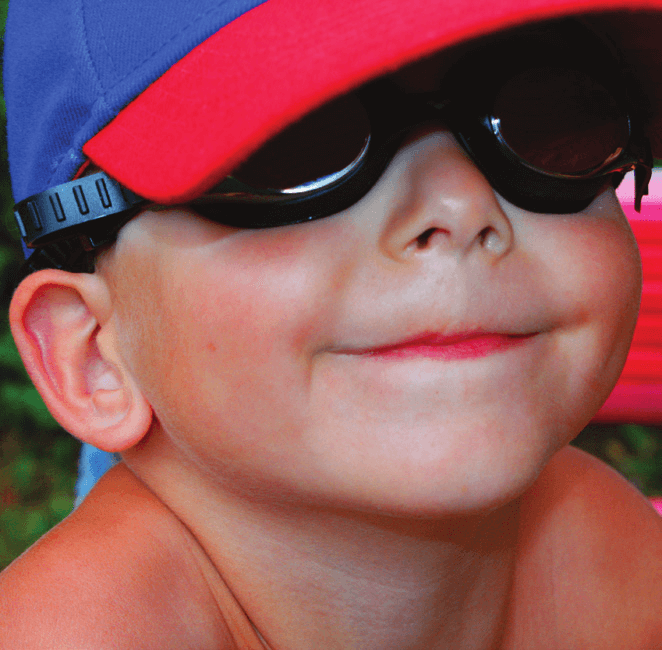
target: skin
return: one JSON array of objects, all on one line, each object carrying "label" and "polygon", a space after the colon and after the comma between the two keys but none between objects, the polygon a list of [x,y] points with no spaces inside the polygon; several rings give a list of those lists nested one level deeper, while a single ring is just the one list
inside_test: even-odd
[{"label": "skin", "polygon": [[[32,647],[24,635],[30,617],[25,584],[43,584],[42,637],[108,633],[120,648],[177,642],[177,647],[422,649],[445,648],[650,648],[660,629],[660,589],[653,579],[662,558],[661,524],[645,500],[601,463],[565,446],[594,415],[615,384],[626,357],[637,313],[641,282],[637,247],[612,189],[605,189],[585,211],[570,215],[540,215],[523,211],[498,196],[442,124],[413,131],[371,193],[345,212],[313,223],[247,232],[206,221],[188,209],[147,210],[123,228],[116,245],[102,257],[96,275],[84,277],[49,270],[28,278],[13,300],[11,325],[27,366],[54,414],[79,437],[122,454],[125,462],[110,472],[76,513],[5,573],[0,585],[0,614],[11,599],[14,615],[6,637]],[[428,333],[444,335],[475,330],[530,336],[517,345],[476,358],[385,357],[358,353]],[[443,60],[433,59],[398,74],[399,82],[414,90],[427,88]],[[62,626],[68,615],[52,604],[52,592],[94,614],[95,625]],[[75,593],[61,579],[67,571],[74,575]],[[119,631],[113,622],[130,621]]]},{"label": "skin", "polygon": [[[613,194],[605,192],[587,213],[564,217],[531,216],[500,201],[446,133],[423,134],[402,151],[374,191],[347,213],[312,224],[256,232],[230,230],[181,211],[148,213],[128,226],[107,268],[117,308],[119,347],[157,417],[166,441],[207,464],[217,477],[231,476],[230,490],[287,497],[294,484],[300,498],[360,509],[427,516],[492,508],[522,492],[551,456],[579,430],[608,394],[623,365],[636,313],[639,279],[637,250]],[[350,353],[408,339],[425,332],[450,333],[474,330],[537,335],[516,349],[472,361],[387,360]],[[147,304],[135,310],[135,287]],[[435,232],[422,246],[416,239],[432,228]],[[176,341],[176,358],[161,353]]]}]

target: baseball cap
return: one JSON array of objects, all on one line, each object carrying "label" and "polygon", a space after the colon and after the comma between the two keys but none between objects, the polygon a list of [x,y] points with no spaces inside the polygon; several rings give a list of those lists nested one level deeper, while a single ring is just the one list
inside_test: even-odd
[{"label": "baseball cap", "polygon": [[582,15],[608,34],[622,54],[625,65],[647,99],[648,130],[654,155],[662,158],[662,0],[509,0],[499,3],[476,0],[357,0],[351,3],[334,0],[157,0],[57,0],[13,0],[9,7],[5,51],[5,81],[8,121],[8,144],[14,199],[18,201],[73,178],[88,159],[135,193],[158,203],[179,204],[203,194],[274,134],[330,99],[435,51],[491,33],[537,21]]}]

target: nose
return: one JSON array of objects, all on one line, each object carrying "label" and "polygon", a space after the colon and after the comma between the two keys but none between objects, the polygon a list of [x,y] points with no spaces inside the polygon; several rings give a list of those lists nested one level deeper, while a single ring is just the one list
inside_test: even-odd
[{"label": "nose", "polygon": [[380,182],[384,181],[389,201],[382,204],[384,220],[379,245],[384,254],[397,261],[406,261],[431,253],[443,253],[461,256],[476,255],[484,257],[486,262],[495,262],[508,253],[513,243],[512,225],[487,180],[448,131],[428,129],[427,133],[414,135],[401,149]]}]

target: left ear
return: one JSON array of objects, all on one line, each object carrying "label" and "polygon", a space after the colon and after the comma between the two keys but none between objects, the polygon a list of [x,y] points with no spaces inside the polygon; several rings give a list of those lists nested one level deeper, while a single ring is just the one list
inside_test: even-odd
[{"label": "left ear", "polygon": [[67,430],[80,439],[106,451],[115,452],[123,451],[137,444],[148,431],[152,420],[152,410],[120,353],[110,292],[105,281],[96,274],[71,273],[47,268],[30,275],[17,288],[10,305],[10,324],[15,341],[28,372],[53,416]]}]

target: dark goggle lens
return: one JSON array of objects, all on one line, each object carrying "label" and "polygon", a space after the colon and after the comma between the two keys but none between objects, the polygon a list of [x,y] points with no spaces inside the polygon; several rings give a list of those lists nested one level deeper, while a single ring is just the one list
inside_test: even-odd
[{"label": "dark goggle lens", "polygon": [[532,167],[547,173],[571,176],[584,176],[598,170],[617,158],[628,144],[630,130],[628,117],[608,90],[586,73],[580,71],[549,67],[524,72],[515,76],[503,85],[495,99],[492,116],[493,122],[505,144],[523,161]]},{"label": "dark goggle lens", "polygon": [[232,173],[232,177],[251,187],[262,190],[286,190],[317,182],[324,186],[325,179],[329,179],[352,165],[364,150],[370,134],[370,122],[363,106],[356,96],[347,95],[325,105],[292,125],[268,142]]}]

